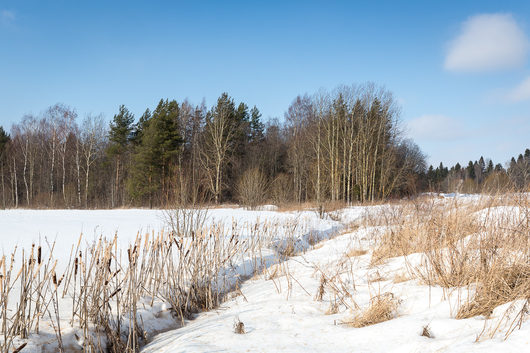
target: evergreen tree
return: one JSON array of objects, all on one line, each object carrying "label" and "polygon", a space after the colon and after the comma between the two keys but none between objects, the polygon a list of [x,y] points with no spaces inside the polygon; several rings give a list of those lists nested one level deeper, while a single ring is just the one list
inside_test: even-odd
[{"label": "evergreen tree", "polygon": [[430,165],[428,169],[426,177],[429,185],[429,188],[432,189],[434,184],[436,183],[436,173],[432,165]]},{"label": "evergreen tree", "polygon": [[250,125],[250,118],[248,110],[248,106],[244,103],[240,103],[237,108],[233,115],[234,120],[233,120],[232,124],[234,127],[234,134],[233,138],[232,145],[231,155],[235,156],[238,161],[234,160],[231,162],[238,162],[245,154],[246,149],[247,145],[251,138]]},{"label": "evergreen tree", "polygon": [[261,118],[262,114],[261,114],[256,106],[255,106],[251,109],[250,116],[250,142],[259,142],[263,141],[264,137],[264,131],[265,127],[263,123],[261,122]]},{"label": "evergreen tree", "polygon": [[471,179],[475,180],[476,177],[474,163],[471,161],[470,160],[466,169],[467,177]]},{"label": "evergreen tree", "polygon": [[479,160],[478,165],[480,169],[479,169],[481,173],[484,173],[486,169],[486,165],[483,157],[481,156]]},{"label": "evergreen tree", "polygon": [[494,170],[497,172],[504,172],[504,168],[503,168],[502,164],[498,163],[497,165],[496,163]]},{"label": "evergreen tree", "polygon": [[487,170],[486,168],[486,173],[487,175],[492,174],[490,173],[494,170],[494,166],[492,160],[490,159],[488,163]]},{"label": "evergreen tree", "polygon": [[131,140],[135,146],[137,146],[141,143],[141,139],[143,134],[143,131],[146,129],[152,114],[149,108],[147,108],[145,112],[142,115],[139,120],[136,124],[134,124],[132,133],[131,138]]},{"label": "evergreen tree", "polygon": [[110,144],[107,149],[107,154],[115,160],[116,167],[115,178],[111,202],[113,207],[117,204],[121,204],[122,201],[120,195],[120,187],[122,176],[121,170],[123,169],[122,164],[124,163],[125,155],[128,151],[128,147],[131,141],[132,137],[134,117],[132,113],[122,104],[119,108],[119,113],[114,116],[110,124],[109,137]]},{"label": "evergreen tree", "polygon": [[4,156],[4,152],[6,151],[7,145],[7,144],[10,140],[10,136],[7,134],[2,126],[0,126],[0,158]]},{"label": "evergreen tree", "polygon": [[140,132],[140,143],[137,147],[135,152],[131,178],[129,184],[129,190],[135,199],[142,199],[148,197],[150,207],[152,207],[157,195],[158,197],[158,202],[169,200],[169,192],[171,171],[171,167],[176,163],[183,140],[180,134],[179,124],[179,107],[176,101],[170,101],[166,100],[161,100],[150,118],[145,114],[145,120],[142,122]]},{"label": "evergreen tree", "polygon": [[110,153],[114,155],[123,153],[125,150],[132,137],[133,128],[134,116],[123,104],[119,108],[119,113],[114,116],[112,122],[110,123],[109,138],[111,144],[109,148],[110,149]]}]

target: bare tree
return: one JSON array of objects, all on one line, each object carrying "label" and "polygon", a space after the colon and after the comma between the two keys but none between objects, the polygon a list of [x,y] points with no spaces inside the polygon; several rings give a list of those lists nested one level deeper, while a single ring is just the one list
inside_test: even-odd
[{"label": "bare tree", "polygon": [[233,102],[220,101],[218,104],[207,117],[203,141],[203,147],[201,151],[201,161],[204,168],[207,172],[208,184],[210,189],[214,196],[215,204],[220,202],[223,185],[223,169],[228,158],[228,152],[230,147],[230,143],[235,135],[235,127],[233,124]]},{"label": "bare tree", "polygon": [[88,207],[89,183],[91,167],[103,151],[106,133],[105,126],[102,115],[93,116],[88,114],[82,123],[80,140],[82,159],[83,157],[82,169],[84,170],[85,178],[85,193],[84,197],[85,207]]},{"label": "bare tree", "polygon": [[264,202],[266,193],[267,185],[267,179],[265,175],[257,168],[252,168],[245,171],[239,181],[237,185],[237,192],[239,201],[244,205],[249,207],[253,209],[260,204]]}]

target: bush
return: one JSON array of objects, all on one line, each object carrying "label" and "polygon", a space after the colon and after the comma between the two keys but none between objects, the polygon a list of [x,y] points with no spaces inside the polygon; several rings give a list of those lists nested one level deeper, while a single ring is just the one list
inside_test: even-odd
[{"label": "bush", "polygon": [[242,176],[238,183],[237,188],[238,199],[240,203],[244,205],[253,209],[257,206],[263,203],[265,199],[267,186],[267,179],[265,175],[257,168],[252,168],[245,171]]}]

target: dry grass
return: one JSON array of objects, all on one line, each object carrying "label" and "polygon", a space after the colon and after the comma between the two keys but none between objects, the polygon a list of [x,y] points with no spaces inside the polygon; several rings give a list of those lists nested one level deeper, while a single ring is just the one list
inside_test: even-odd
[{"label": "dry grass", "polygon": [[353,317],[353,320],[345,323],[351,327],[359,328],[376,324],[390,320],[396,317],[400,301],[391,293],[384,293],[371,298],[369,306]]},{"label": "dry grass", "polygon": [[479,315],[489,317],[493,310],[500,305],[519,299],[529,299],[530,286],[530,212],[528,195],[510,194],[508,195],[485,196],[479,200],[426,199],[401,205],[399,210],[389,208],[378,218],[386,220],[388,231],[375,241],[375,248],[372,255],[372,264],[377,265],[392,257],[408,255],[414,253],[424,253],[424,264],[408,269],[426,284],[449,288],[454,287],[467,290],[468,296],[459,296],[460,302],[456,315],[457,319],[468,318]]},{"label": "dry grass", "polygon": [[456,201],[449,204],[441,204],[430,201],[423,202],[416,202],[402,205],[397,209],[384,210],[381,218],[386,220],[388,229],[376,242],[376,246],[372,254],[372,264],[379,264],[389,258],[447,247],[466,236],[475,233],[479,230],[479,226],[472,215],[476,210],[464,206]]},{"label": "dry grass", "polygon": [[397,283],[395,284],[406,282],[411,280],[411,279],[407,274],[403,273],[399,273],[395,275],[393,279],[393,283]]},{"label": "dry grass", "polygon": [[370,284],[376,282],[386,281],[387,279],[380,271],[376,271],[371,273],[368,275],[368,284]]},{"label": "dry grass", "polygon": [[242,322],[238,317],[234,323],[234,333],[239,334],[245,334],[245,326],[243,322]]},{"label": "dry grass", "polygon": [[[39,333],[43,325],[54,328],[56,339],[50,350],[55,351],[115,352],[126,353],[137,352],[149,338],[137,313],[159,301],[166,303],[175,319],[183,324],[196,313],[217,307],[237,284],[225,274],[237,256],[246,256],[253,260],[255,272],[263,268],[260,249],[270,245],[270,241],[280,232],[296,231],[297,225],[263,223],[240,226],[235,222],[227,235],[222,225],[204,226],[204,211],[185,213],[180,213],[168,218],[168,224],[173,231],[156,234],[137,235],[136,240],[124,251],[118,247],[117,236],[109,240],[100,238],[88,246],[83,246],[82,236],[72,247],[70,258],[63,263],[59,272],[58,259],[54,257],[54,244],[34,245],[29,253],[23,250],[19,255],[15,249],[10,257],[0,257],[0,351],[5,352],[21,349],[20,340],[25,340],[33,333]],[[60,318],[67,302],[72,316],[68,322]],[[63,339],[64,330],[71,327],[75,329],[67,331],[76,338]],[[250,235],[242,240],[238,235],[243,227]]]},{"label": "dry grass", "polygon": [[356,248],[353,248],[349,250],[344,254],[348,257],[356,257],[364,255],[368,253],[368,250]]},{"label": "dry grass", "polygon": [[469,318],[477,315],[490,316],[494,308],[502,304],[521,298],[528,298],[530,295],[530,264],[520,264],[508,265],[504,264],[498,268],[494,266],[478,274],[484,278],[477,278],[477,286],[474,296],[460,307],[456,316],[457,319]]},{"label": "dry grass", "polygon": [[434,335],[433,335],[429,326],[430,325],[426,325],[422,327],[422,331],[420,335],[421,336],[429,338],[434,338]]},{"label": "dry grass", "polygon": [[278,205],[278,211],[281,212],[295,212],[307,210],[315,209],[319,206],[314,202],[307,202],[301,203],[293,202],[291,203],[283,203]]}]

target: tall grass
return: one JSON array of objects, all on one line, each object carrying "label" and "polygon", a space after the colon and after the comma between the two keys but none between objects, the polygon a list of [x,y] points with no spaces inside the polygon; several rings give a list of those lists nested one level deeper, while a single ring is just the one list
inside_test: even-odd
[{"label": "tall grass", "polygon": [[423,253],[426,261],[420,266],[413,266],[409,269],[426,284],[450,288],[464,289],[468,295],[459,296],[460,300],[455,316],[458,320],[479,315],[489,317],[495,308],[503,304],[519,299],[530,300],[530,211],[528,194],[504,194],[502,195],[484,196],[478,200],[469,201],[465,199],[427,199],[401,205],[398,210],[386,209],[386,214],[379,217],[387,221],[388,231],[378,238],[372,256],[372,263],[377,264],[383,262],[388,258],[416,253]]},{"label": "tall grass", "polygon": [[[60,259],[54,255],[54,244],[49,244],[45,252],[41,245],[34,245],[29,252],[14,250],[9,256],[0,258],[0,351],[6,352],[23,348],[29,335],[51,327],[56,339],[42,351],[125,352],[137,352],[150,338],[144,323],[145,311],[163,302],[165,314],[170,315],[175,326],[193,318],[194,314],[217,307],[225,295],[238,285],[238,270],[232,267],[243,260],[253,268],[249,272],[260,270],[264,264],[262,249],[270,245],[278,232],[295,231],[299,226],[277,222],[266,222],[243,225],[233,222],[231,229],[225,229],[222,224],[205,225],[203,213],[186,213],[172,215],[169,231],[149,234],[138,234],[135,240],[125,248],[120,246],[117,235],[111,239],[99,238],[89,246],[84,246],[82,237],[73,245],[69,259]],[[240,236],[243,227],[247,237]],[[294,233],[285,235],[294,238]]]}]

